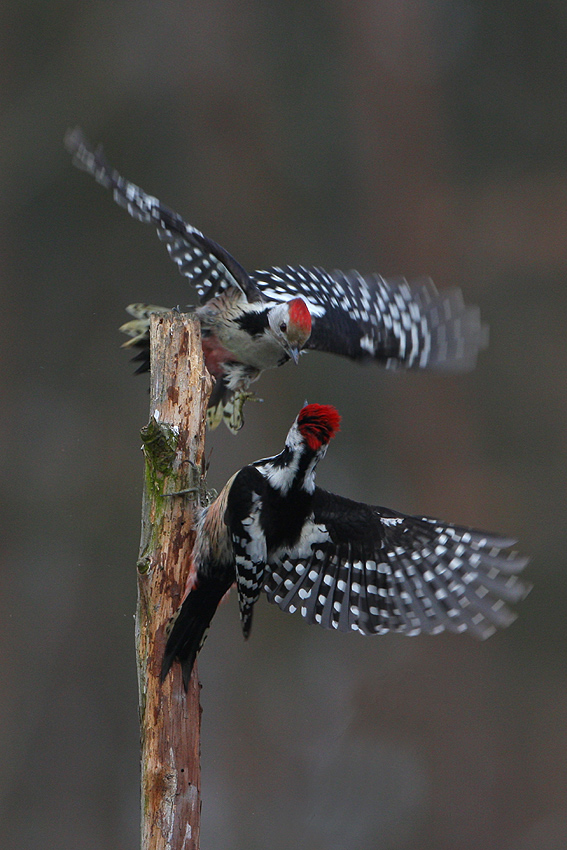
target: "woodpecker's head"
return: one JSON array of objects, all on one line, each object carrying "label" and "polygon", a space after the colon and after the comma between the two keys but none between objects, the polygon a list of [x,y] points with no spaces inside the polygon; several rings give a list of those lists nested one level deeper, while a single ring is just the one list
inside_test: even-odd
[{"label": "woodpecker's head", "polygon": [[312,494],[315,487],[315,469],[319,461],[324,457],[330,440],[339,429],[340,416],[335,408],[329,405],[305,404],[288,432],[284,449],[281,453],[273,457],[258,461],[254,464],[267,478],[270,484],[283,495],[287,494],[294,485],[298,484],[304,490]]},{"label": "woodpecker's head", "polygon": [[287,354],[297,363],[299,358],[299,353],[309,338],[312,325],[310,312],[304,300],[298,297],[277,305],[270,310],[268,318],[270,330]]}]

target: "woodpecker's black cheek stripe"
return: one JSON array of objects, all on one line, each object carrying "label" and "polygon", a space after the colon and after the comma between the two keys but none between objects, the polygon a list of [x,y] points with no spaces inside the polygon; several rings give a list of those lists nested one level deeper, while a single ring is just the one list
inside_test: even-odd
[{"label": "woodpecker's black cheek stripe", "polygon": [[250,334],[250,336],[254,337],[263,335],[269,326],[268,315],[267,311],[263,310],[258,312],[246,312],[236,318],[236,323],[240,329]]}]

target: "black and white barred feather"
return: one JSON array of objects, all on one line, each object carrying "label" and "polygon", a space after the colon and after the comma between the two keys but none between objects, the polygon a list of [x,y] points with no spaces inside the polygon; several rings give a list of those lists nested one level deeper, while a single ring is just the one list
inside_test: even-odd
[{"label": "black and white barred feather", "polygon": [[216,605],[232,583],[236,582],[244,636],[250,633],[254,605],[264,590],[269,601],[288,613],[298,612],[307,622],[338,631],[380,635],[390,631],[413,635],[448,631],[469,633],[482,640],[516,618],[507,603],[518,603],[530,589],[518,576],[529,560],[512,549],[513,539],[425,517],[409,516],[383,507],[367,505],[324,491],[315,485],[315,470],[340,422],[335,408],[316,404],[303,407],[287,436],[285,447],[279,455],[255,462],[236,473],[213,504],[205,510],[195,545],[191,589],[177,615],[167,644],[162,673],[165,677],[175,659],[181,661],[185,685]]},{"label": "black and white barred feather", "polygon": [[120,175],[107,161],[101,146],[92,148],[79,127],[67,133],[65,140],[66,147],[73,156],[73,164],[92,175],[99,184],[112,191],[114,200],[136,220],[156,226],[159,238],[163,241],[182,274],[189,278],[203,303],[234,285],[245,294],[249,301],[263,300],[259,291],[251,281],[247,273],[233,257],[215,242],[187,223],[176,213],[170,210],[157,199]]},{"label": "black and white barred feather", "polygon": [[474,368],[479,350],[487,345],[488,334],[486,326],[481,324],[479,308],[465,305],[461,291],[456,287],[439,293],[430,278],[420,278],[409,282],[404,278],[385,278],[378,274],[364,276],[354,270],[347,272],[336,270],[329,272],[319,268],[285,266],[254,272],[251,276],[266,298],[284,300],[294,291],[305,299],[312,316],[312,333],[304,348],[337,354],[356,360],[375,360],[388,369],[431,369],[449,371],[465,371]]},{"label": "black and white barred feather", "polygon": [[270,602],[291,613],[298,611],[308,622],[343,631],[357,631],[363,634],[381,634],[391,631],[415,636],[421,632],[436,634],[445,630],[470,633],[483,640],[500,627],[508,626],[516,617],[505,604],[518,602],[526,594],[526,585],[516,577],[528,560],[508,550],[517,541],[476,530],[444,523],[436,519],[408,516],[380,507],[362,505],[315,488],[312,513],[303,543],[289,552],[281,552],[267,570],[264,589]]},{"label": "black and white barred feather", "polygon": [[[357,360],[375,360],[388,369],[432,369],[448,371],[462,371],[474,368],[478,352],[487,345],[487,327],[481,323],[479,308],[465,305],[460,289],[452,288],[439,293],[429,277],[407,282],[404,278],[385,278],[377,274],[363,276],[355,271],[326,271],[320,268],[279,266],[249,273],[223,248],[134,184],[126,180],[107,163],[101,148],[92,149],[79,129],[67,134],[66,143],[76,165],[89,173],[104,187],[112,190],[114,199],[136,219],[156,226],[159,238],[164,241],[179,270],[195,288],[202,305],[234,287],[240,290],[248,302],[278,303],[299,297],[304,299],[311,313],[312,330],[304,349],[333,353]],[[142,305],[132,305],[139,320],[124,326],[126,333],[136,337],[135,346],[147,347],[149,320]],[[142,354],[143,368],[149,363],[149,357]]]}]

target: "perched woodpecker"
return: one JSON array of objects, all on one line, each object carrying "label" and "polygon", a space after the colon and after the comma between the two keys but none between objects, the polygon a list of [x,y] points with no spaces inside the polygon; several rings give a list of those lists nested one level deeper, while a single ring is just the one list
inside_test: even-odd
[{"label": "perched woodpecker", "polygon": [[[387,368],[428,368],[449,371],[473,369],[479,349],[486,345],[487,333],[477,307],[465,306],[460,289],[450,289],[439,294],[430,279],[419,279],[410,284],[403,278],[386,279],[377,274],[363,276],[357,272],[285,266],[249,273],[223,248],[155,199],[119,175],[106,161],[101,148],[92,149],[79,129],[68,132],[65,143],[77,166],[91,174],[101,185],[113,191],[114,199],[136,219],[156,226],[159,238],[165,242],[173,260],[197,290],[201,305],[194,309],[201,323],[206,366],[216,381],[209,405],[209,426],[214,427],[222,420],[236,433],[243,424],[242,410],[250,385],[264,369],[276,367],[291,359],[297,362],[300,353],[310,350],[329,352],[357,360],[375,360]],[[134,318],[120,329],[132,338],[124,345],[139,348],[140,373],[149,369],[149,315],[167,309],[146,304],[133,304],[127,309]]]},{"label": "perched woodpecker", "polygon": [[181,663],[185,689],[219,602],[236,581],[243,633],[249,637],[253,608],[263,589],[269,601],[291,613],[298,611],[307,622],[342,631],[378,634],[393,631],[408,634],[467,631],[479,638],[486,638],[498,627],[508,626],[516,616],[504,604],[521,600],[530,588],[516,577],[529,560],[510,549],[516,541],[498,535],[446,523],[433,518],[408,516],[382,507],[365,505],[315,487],[315,468],[339,428],[340,417],[334,407],[310,403],[304,406],[290,429],[282,453],[244,467],[231,478],[215,501],[200,513],[185,598],[171,622],[161,672],[162,681],[176,659]]}]

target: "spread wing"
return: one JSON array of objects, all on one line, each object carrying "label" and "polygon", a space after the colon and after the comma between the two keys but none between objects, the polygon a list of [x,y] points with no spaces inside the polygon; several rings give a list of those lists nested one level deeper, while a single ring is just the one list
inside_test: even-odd
[{"label": "spread wing", "polygon": [[366,634],[380,634],[391,631],[413,635],[421,632],[436,633],[446,629],[456,632],[468,631],[480,638],[488,637],[498,627],[507,626],[516,617],[504,603],[520,601],[530,588],[516,577],[528,560],[508,548],[516,541],[473,529],[447,524],[433,518],[408,516],[384,508],[360,504],[315,488],[313,514],[297,546],[270,560],[265,572],[264,587],[269,600],[285,611],[299,611],[308,622],[343,631],[353,630]]},{"label": "spread wing", "polygon": [[404,278],[384,278],[377,274],[364,276],[355,271],[344,272],[337,270],[329,273],[322,269],[284,266],[254,272],[251,277],[266,299],[283,301],[296,296],[304,297],[312,314],[312,333],[305,348],[342,355],[356,360],[375,359],[387,368],[429,368],[451,371],[464,371],[474,367],[479,350],[487,345],[487,327],[481,324],[479,308],[465,305],[461,291],[455,288],[439,293],[431,280],[427,278],[408,283]]},{"label": "spread wing", "polygon": [[227,251],[214,241],[186,222],[176,213],[170,210],[158,200],[124,178],[107,163],[101,147],[93,148],[88,142],[80,129],[76,128],[67,134],[65,142],[76,166],[90,174],[105,188],[112,190],[114,200],[128,211],[133,218],[156,226],[159,238],[165,243],[171,257],[177,265],[181,274],[185,276],[196,289],[202,304],[231,287],[239,288],[249,301],[264,300],[262,295],[245,270]]}]

